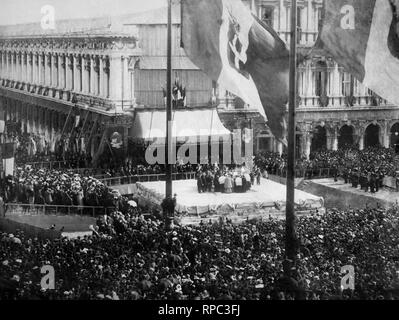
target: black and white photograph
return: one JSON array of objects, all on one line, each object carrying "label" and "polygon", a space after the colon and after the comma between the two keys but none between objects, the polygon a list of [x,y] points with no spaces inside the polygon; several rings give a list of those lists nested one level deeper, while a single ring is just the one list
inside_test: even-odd
[{"label": "black and white photograph", "polygon": [[0,23],[0,302],[29,300],[82,301],[158,301],[151,309],[158,319],[168,316],[213,318],[245,315],[244,302],[307,301],[332,301],[399,300],[399,0],[1,0]]}]

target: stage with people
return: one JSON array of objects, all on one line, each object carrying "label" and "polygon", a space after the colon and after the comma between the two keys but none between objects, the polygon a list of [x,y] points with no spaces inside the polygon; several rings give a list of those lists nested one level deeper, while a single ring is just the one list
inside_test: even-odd
[{"label": "stage with people", "polygon": [[[198,192],[197,180],[181,180],[173,182],[173,190],[176,200],[176,216],[181,218],[185,222],[194,224],[205,219],[208,221],[225,217],[233,221],[238,221],[261,216],[268,218],[271,216],[285,218],[286,190],[286,186],[261,177],[259,183],[252,184],[250,189],[245,192],[220,192],[214,191],[208,192]],[[155,204],[160,205],[165,197],[165,181],[154,181],[137,183],[137,197],[140,202],[149,202]],[[324,211],[324,199],[296,189],[295,195],[297,212],[300,214],[320,213]]]}]

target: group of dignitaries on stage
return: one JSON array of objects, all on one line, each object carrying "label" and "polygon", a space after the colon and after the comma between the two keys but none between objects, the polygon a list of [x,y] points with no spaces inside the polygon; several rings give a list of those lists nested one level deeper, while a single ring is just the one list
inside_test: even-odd
[{"label": "group of dignitaries on stage", "polygon": [[229,194],[232,193],[244,193],[250,190],[255,183],[255,179],[258,186],[260,185],[262,176],[260,168],[255,167],[251,170],[244,167],[237,167],[234,169],[229,169],[224,165],[222,169],[216,164],[212,166],[199,167],[197,173],[197,185],[199,193],[214,192],[220,192]]},{"label": "group of dignitaries on stage", "polygon": [[342,177],[344,178],[345,183],[351,183],[353,188],[357,188],[360,184],[360,188],[366,192],[370,191],[371,193],[375,193],[379,191],[383,186],[384,173],[378,170],[371,170],[373,169],[363,171],[358,168],[348,169],[345,168],[342,173]]}]

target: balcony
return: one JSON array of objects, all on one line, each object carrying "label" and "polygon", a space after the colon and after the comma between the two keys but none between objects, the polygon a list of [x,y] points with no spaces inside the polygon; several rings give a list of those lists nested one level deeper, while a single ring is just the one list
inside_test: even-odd
[{"label": "balcony", "polygon": [[131,101],[115,101],[107,98],[99,97],[81,93],[76,93],[72,91],[59,88],[54,88],[43,85],[38,85],[12,80],[0,78],[0,86],[7,89],[8,88],[14,91],[22,91],[24,94],[39,97],[47,98],[53,100],[57,100],[60,102],[64,102],[68,104],[73,104],[86,109],[88,108],[95,112],[107,114],[121,113],[134,107],[134,103]]},{"label": "balcony", "polygon": [[374,96],[354,96],[350,97],[342,96],[328,96],[323,99],[318,96],[313,96],[311,97],[300,97],[299,100],[298,107],[303,109],[314,108],[336,108],[340,109],[345,108],[373,107],[376,108],[393,106],[388,101],[382,98]]},{"label": "balcony", "polygon": [[[314,45],[317,39],[318,35],[318,31],[303,31],[299,30],[298,35],[298,45],[308,47],[310,47]],[[278,33],[282,40],[288,45],[290,44],[291,35],[290,31],[278,31]]]}]

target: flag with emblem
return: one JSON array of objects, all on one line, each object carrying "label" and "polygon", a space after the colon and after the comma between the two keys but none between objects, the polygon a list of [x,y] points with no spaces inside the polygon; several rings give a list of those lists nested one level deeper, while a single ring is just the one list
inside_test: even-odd
[{"label": "flag with emblem", "polygon": [[315,48],[324,50],[327,54],[332,56],[345,70],[353,75],[366,86],[385,99],[392,103],[399,104],[399,57],[398,19],[397,1],[391,0],[336,0],[332,1],[325,1],[325,12],[321,31]]},{"label": "flag with emblem", "polygon": [[187,54],[196,66],[202,70],[213,80],[218,82],[221,87],[242,99],[245,103],[258,110],[265,119],[276,138],[285,142],[286,130],[285,117],[288,98],[289,76],[289,53],[285,44],[271,27],[264,24],[251,14],[250,10],[239,0],[182,0],[182,44]]}]

